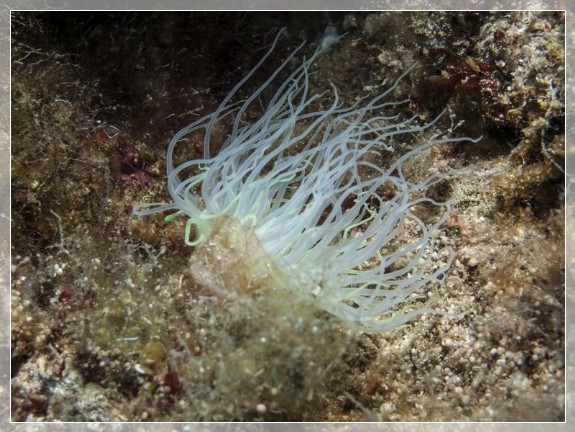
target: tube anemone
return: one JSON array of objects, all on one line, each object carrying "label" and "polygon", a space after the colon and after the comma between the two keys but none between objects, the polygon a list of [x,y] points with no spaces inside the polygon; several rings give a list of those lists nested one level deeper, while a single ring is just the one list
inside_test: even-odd
[{"label": "tube anemone", "polygon": [[[273,278],[275,284],[314,297],[321,308],[340,318],[354,329],[369,333],[376,333],[396,328],[422,313],[435,311],[416,302],[411,295],[433,281],[441,279],[455,257],[451,251],[443,264],[437,265],[432,258],[434,235],[450,214],[452,201],[439,202],[427,196],[426,191],[446,177],[441,174],[432,175],[419,182],[409,181],[402,169],[407,160],[440,143],[472,140],[468,138],[435,139],[418,146],[384,168],[370,161],[381,156],[381,151],[392,151],[391,144],[394,136],[417,133],[433,125],[437,120],[418,126],[415,117],[400,119],[399,115],[382,115],[410,101],[388,101],[388,97],[411,68],[384,92],[370,100],[363,99],[346,108],[340,101],[337,88],[332,84],[333,99],[328,109],[316,110],[315,102],[326,94],[310,94],[310,66],[322,52],[321,48],[294,70],[279,87],[258,120],[250,124],[246,119],[246,113],[300,50],[301,44],[250,97],[239,103],[231,102],[239,90],[269,56],[278,41],[279,33],[270,49],[259,62],[231,91],[214,112],[183,128],[170,141],[167,151],[167,187],[173,201],[169,203],[155,203],[136,206],[133,214],[145,215],[164,210],[176,211],[165,219],[187,215],[185,240],[188,245],[202,247],[224,224],[250,231],[259,241],[259,246],[250,240],[251,248],[261,247],[281,276]],[[174,161],[175,148],[191,133],[203,130],[204,157],[176,165]],[[212,154],[215,127],[228,123],[230,128],[229,135],[216,155]],[[413,210],[423,204],[439,209],[435,222],[426,222]],[[252,252],[253,261],[261,260],[261,254]],[[383,197],[383,189],[394,191]]]}]

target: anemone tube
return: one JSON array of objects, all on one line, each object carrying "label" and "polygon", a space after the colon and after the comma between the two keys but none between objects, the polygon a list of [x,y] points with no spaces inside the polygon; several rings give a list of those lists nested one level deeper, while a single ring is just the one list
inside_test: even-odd
[{"label": "anemone tube", "polygon": [[[399,115],[381,115],[410,101],[385,101],[414,66],[406,71],[384,92],[370,100],[362,99],[347,108],[340,103],[337,88],[332,84],[333,100],[328,109],[313,111],[313,104],[325,94],[310,95],[310,66],[323,51],[322,47],[295,69],[279,87],[258,120],[248,124],[244,115],[294,57],[304,44],[294,50],[266,81],[245,100],[238,103],[230,102],[242,86],[266,60],[277,43],[280,33],[262,59],[231,91],[214,112],[190,124],[175,134],[167,149],[167,186],[173,202],[137,205],[132,212],[140,216],[167,210],[176,211],[167,220],[180,215],[187,215],[185,240],[188,245],[200,247],[207,242],[217,226],[234,220],[231,225],[254,233],[265,252],[283,275],[279,282],[287,288],[313,296],[321,308],[338,317],[354,330],[369,333],[377,333],[397,328],[420,314],[439,312],[425,303],[415,302],[412,295],[430,282],[442,279],[454,259],[454,253],[449,250],[446,262],[438,266],[433,260],[434,234],[450,215],[453,201],[439,202],[427,196],[425,191],[445,178],[446,174],[433,174],[419,182],[411,182],[403,173],[404,162],[441,142],[476,141],[469,138],[447,138],[431,140],[406,153],[385,169],[369,161],[369,155],[379,156],[382,151],[392,151],[390,144],[396,135],[417,133],[433,125],[441,115],[424,125],[418,125],[415,117],[401,120]],[[204,130],[204,157],[174,165],[175,147],[197,130]],[[214,128],[232,120],[231,132],[215,156],[210,153]],[[414,206],[425,203],[443,210],[434,223],[425,222],[413,212]],[[386,250],[405,229],[412,233],[408,240],[392,250]],[[384,200],[379,191],[384,187],[395,189],[392,197]],[[372,173],[367,180],[361,176],[365,171]]]}]

